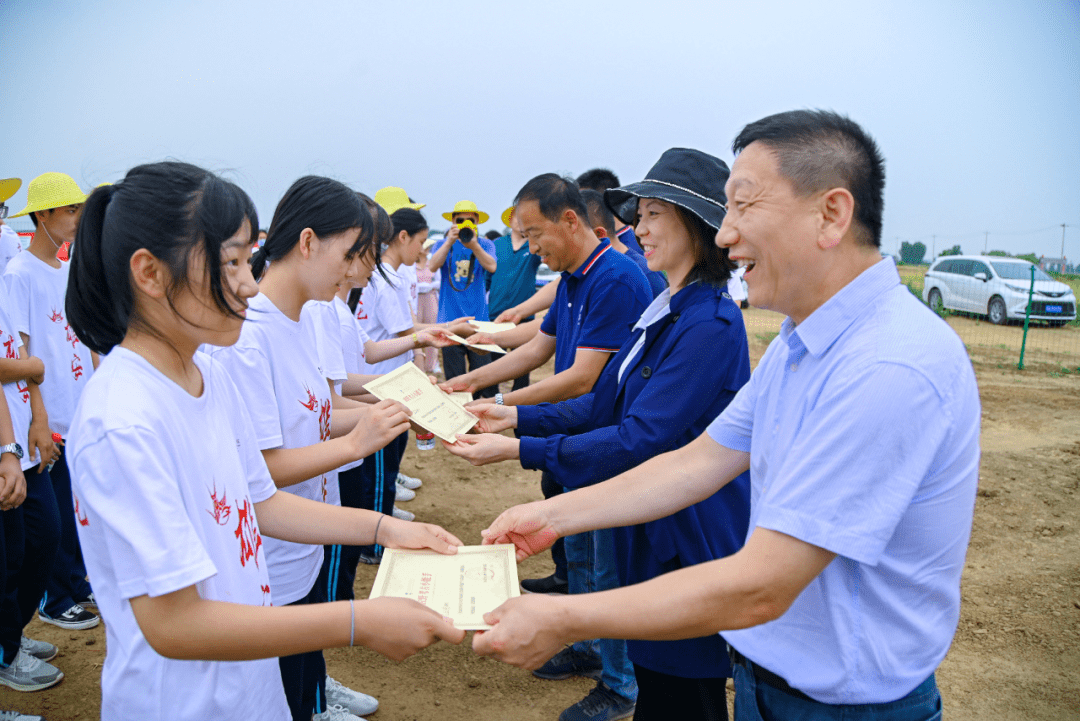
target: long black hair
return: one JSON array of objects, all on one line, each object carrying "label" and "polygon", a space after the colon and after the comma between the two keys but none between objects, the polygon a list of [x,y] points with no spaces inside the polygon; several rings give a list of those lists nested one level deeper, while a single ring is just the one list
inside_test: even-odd
[{"label": "long black hair", "polygon": [[366,211],[358,194],[339,181],[319,176],[304,176],[294,182],[278,203],[263,246],[251,256],[253,277],[258,280],[265,270],[267,263],[286,257],[299,241],[302,231],[309,227],[319,238],[324,239],[355,228],[360,228],[359,237],[346,255],[355,256],[374,235],[373,219],[370,213]]},{"label": "long black hair", "polygon": [[201,252],[206,258],[207,279],[214,305],[225,314],[241,318],[226,299],[232,293],[223,286],[220,258],[222,244],[236,234],[247,220],[251,243],[257,236],[258,221],[256,210],[249,196],[238,186],[194,165],[172,161],[136,166],[118,183],[97,188],[86,201],[72,252],[65,306],[67,319],[80,341],[94,352],[105,354],[122,341],[130,328],[136,327],[160,338],[160,334],[144,322],[135,307],[129,265],[133,253],[144,248],[167,265],[172,279],[165,295],[171,307],[178,293],[190,286],[189,263],[193,252]]}]

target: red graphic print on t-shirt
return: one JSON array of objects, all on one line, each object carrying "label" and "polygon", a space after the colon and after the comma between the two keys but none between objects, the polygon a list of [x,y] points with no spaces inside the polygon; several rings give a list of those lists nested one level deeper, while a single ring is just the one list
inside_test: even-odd
[{"label": "red graphic print on t-shirt", "polygon": [[[8,340],[4,342],[5,352],[6,359],[19,359],[18,353],[14,346],[15,341],[14,337],[9,336]],[[29,398],[28,387],[25,380],[15,381],[17,390],[20,394],[24,403],[28,402]]]},{"label": "red graphic print on t-shirt", "polygon": [[305,384],[303,385],[307,395],[307,401],[300,400],[299,403],[310,411],[314,412],[318,404],[317,398],[310,388]]},{"label": "red graphic print on t-shirt", "polygon": [[216,480],[213,489],[210,493],[212,505],[212,510],[207,511],[214,519],[218,525],[225,525],[228,521],[231,512],[231,508],[227,503],[227,493],[224,489],[220,500],[218,499],[216,491]]},{"label": "red graphic print on t-shirt", "polygon": [[246,566],[247,560],[254,558],[256,567],[258,567],[258,553],[262,543],[261,535],[255,523],[254,509],[248,498],[244,498],[243,506],[237,505],[238,517],[238,526],[234,534],[236,538],[240,540],[240,559],[242,566]]},{"label": "red graphic print on t-shirt", "polygon": [[83,526],[88,526],[89,524],[88,518],[86,514],[80,511],[80,504],[78,496],[73,494],[74,506],[75,515],[79,524]]}]

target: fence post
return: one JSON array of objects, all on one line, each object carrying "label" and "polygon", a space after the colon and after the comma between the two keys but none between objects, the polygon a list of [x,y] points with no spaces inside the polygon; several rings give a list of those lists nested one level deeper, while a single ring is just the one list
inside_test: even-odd
[{"label": "fence post", "polygon": [[1026,342],[1029,326],[1029,322],[1035,277],[1035,266],[1031,264],[1031,280],[1029,288],[1029,296],[1025,311],[1025,317],[1023,337],[1018,366],[1019,371],[1024,369],[1023,361],[1026,346]]}]

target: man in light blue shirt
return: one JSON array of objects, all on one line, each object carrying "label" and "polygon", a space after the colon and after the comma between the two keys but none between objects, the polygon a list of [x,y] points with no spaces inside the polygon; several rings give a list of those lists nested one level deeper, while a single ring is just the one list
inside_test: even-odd
[{"label": "man in light blue shirt", "polygon": [[789,316],[747,384],[702,436],[684,448],[659,456],[605,483],[505,512],[484,534],[486,543],[515,542],[520,559],[541,550],[561,535],[656,520],[707,497],[748,468],[752,482],[750,530],[744,550],[730,557],[677,571],[635,586],[569,599],[534,597],[512,599],[488,616],[495,629],[474,638],[476,651],[534,669],[569,642],[584,638],[679,639],[722,631],[736,665],[736,719],[870,719],[896,721],[940,718],[941,704],[933,673],[949,649],[959,615],[959,584],[970,533],[978,474],[980,405],[973,371],[960,338],[902,285],[892,261],[879,255],[885,165],[873,140],[855,123],[832,112],[796,111],[768,117],[744,128],[732,146],[737,155],[726,189],[730,204],[716,241],[745,266],[750,303]]}]

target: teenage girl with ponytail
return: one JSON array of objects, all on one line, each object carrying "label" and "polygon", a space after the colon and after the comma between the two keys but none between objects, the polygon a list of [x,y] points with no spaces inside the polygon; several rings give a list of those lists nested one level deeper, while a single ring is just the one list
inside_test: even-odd
[{"label": "teenage girl with ponytail", "polygon": [[[239,391],[220,361],[196,351],[203,344],[229,348],[249,326],[272,327],[298,325],[302,294],[271,283],[278,306],[259,295],[248,261],[258,222],[252,202],[238,187],[192,165],[170,162],[136,167],[119,183],[97,189],[87,202],[75,242],[67,301],[68,319],[83,344],[106,356],[86,389],[71,428],[69,451],[80,536],[107,628],[107,652],[102,677],[102,717],[112,719],[300,719],[288,703],[277,658],[358,642],[392,658],[404,658],[440,638],[459,642],[463,635],[430,609],[400,598],[309,605],[295,592],[307,557],[271,568],[269,547],[313,546],[321,557],[321,543],[371,543],[452,553],[460,541],[440,528],[332,506],[277,489],[328,471],[395,436],[407,420],[405,409],[388,404],[374,406],[364,419],[366,434],[351,432],[361,412],[331,415],[331,441],[286,451],[285,444],[300,428],[281,424],[277,447],[266,446],[267,409]],[[363,223],[320,236],[306,223],[283,265],[299,264],[308,287],[329,298],[327,270],[348,266]],[[272,397],[285,382],[273,377],[259,392]],[[261,377],[279,367],[276,355],[257,371]],[[283,260],[279,245],[270,244],[270,261]],[[244,322],[246,311],[256,308],[259,322]],[[319,263],[324,279],[308,264]],[[308,398],[289,398],[301,406]]]}]

